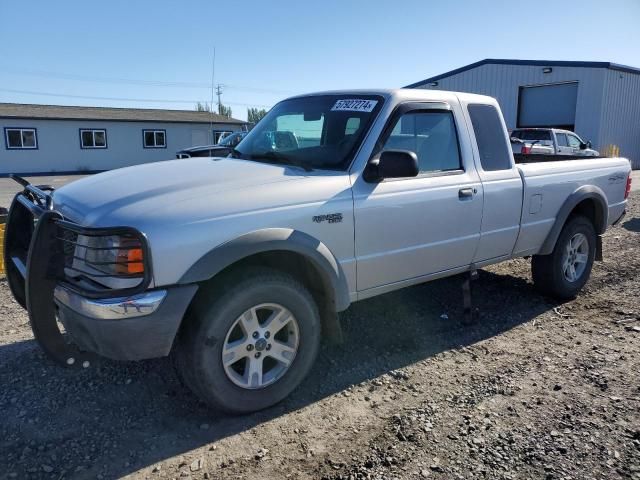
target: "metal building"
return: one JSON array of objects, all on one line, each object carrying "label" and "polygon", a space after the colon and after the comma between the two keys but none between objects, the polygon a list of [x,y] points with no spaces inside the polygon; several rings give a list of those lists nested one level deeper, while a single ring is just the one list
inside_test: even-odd
[{"label": "metal building", "polygon": [[497,98],[509,129],[520,127],[555,127],[573,130],[585,140],[590,140],[595,148],[603,153],[619,151],[619,155],[629,158],[636,169],[640,167],[640,69],[606,62],[554,61],[487,59],[409,85],[405,88],[439,89],[484,94]]},{"label": "metal building", "polygon": [[247,122],[207,112],[176,110],[90,107],[0,103],[0,177],[12,173],[23,174],[103,171],[135,164],[172,159],[176,157],[176,151],[187,147],[216,143],[223,135],[247,128]]}]

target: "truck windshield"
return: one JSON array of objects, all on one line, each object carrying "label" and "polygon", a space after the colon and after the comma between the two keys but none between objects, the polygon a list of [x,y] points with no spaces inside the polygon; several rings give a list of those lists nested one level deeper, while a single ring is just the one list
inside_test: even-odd
[{"label": "truck windshield", "polygon": [[234,157],[264,162],[296,165],[308,170],[313,169],[344,170],[348,168],[360,142],[383,104],[383,98],[377,95],[324,95],[293,98],[279,103],[252,129],[232,153]]}]

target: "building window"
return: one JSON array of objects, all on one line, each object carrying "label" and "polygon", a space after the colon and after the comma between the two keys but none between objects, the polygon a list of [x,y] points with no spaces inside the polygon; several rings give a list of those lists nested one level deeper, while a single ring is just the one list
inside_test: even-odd
[{"label": "building window", "polygon": [[80,129],[80,144],[82,149],[106,149],[107,147],[106,130],[102,129]]},{"label": "building window", "polygon": [[166,130],[143,130],[143,144],[144,148],[166,148]]},{"label": "building window", "polygon": [[213,140],[214,144],[217,144],[227,136],[233,133],[234,132],[223,130],[213,130]]},{"label": "building window", "polygon": [[37,140],[37,133],[35,128],[5,128],[5,140],[7,149],[38,149]]}]

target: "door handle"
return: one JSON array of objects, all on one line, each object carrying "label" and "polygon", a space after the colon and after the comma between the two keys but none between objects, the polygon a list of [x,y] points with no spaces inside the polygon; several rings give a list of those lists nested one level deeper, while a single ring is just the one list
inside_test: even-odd
[{"label": "door handle", "polygon": [[464,189],[460,189],[458,193],[459,199],[463,200],[464,199],[473,197],[474,193],[476,193],[476,189],[470,188],[462,188]]}]

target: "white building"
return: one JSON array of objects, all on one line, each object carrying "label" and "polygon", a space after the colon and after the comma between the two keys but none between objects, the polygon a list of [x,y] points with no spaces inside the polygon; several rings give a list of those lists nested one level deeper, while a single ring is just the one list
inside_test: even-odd
[{"label": "white building", "polygon": [[175,151],[188,147],[215,143],[227,133],[246,129],[246,122],[207,112],[176,110],[89,107],[0,103],[0,177],[11,173],[24,174],[60,172],[91,172],[107,170],[131,165],[175,158]]},{"label": "white building", "polygon": [[406,88],[437,89],[485,94],[497,98],[503,112],[508,128],[525,127],[558,127],[573,130],[585,140],[590,140],[595,148],[601,151],[611,150],[611,146],[618,147],[620,155],[629,158],[635,168],[640,168],[640,69],[606,62],[553,61],[487,59],[414,83]]}]

